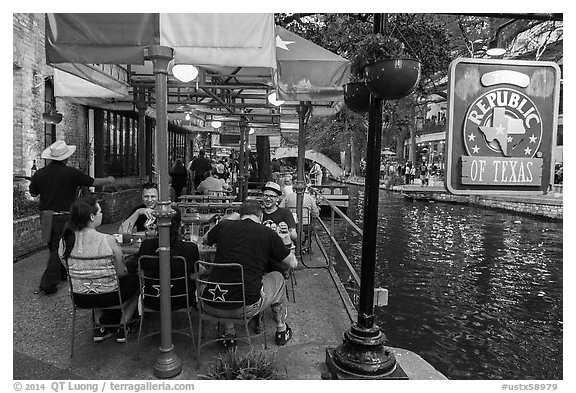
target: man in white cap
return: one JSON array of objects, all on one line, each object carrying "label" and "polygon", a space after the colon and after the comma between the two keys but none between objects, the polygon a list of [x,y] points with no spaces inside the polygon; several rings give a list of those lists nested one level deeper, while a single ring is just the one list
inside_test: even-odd
[{"label": "man in white cap", "polygon": [[277,232],[281,237],[286,238],[285,244],[289,246],[297,240],[296,225],[292,214],[289,209],[278,207],[279,198],[282,194],[282,189],[276,182],[267,182],[265,186],[262,188],[263,194],[263,203],[264,209],[263,214],[262,223]]},{"label": "man in white cap", "polygon": [[43,168],[39,170],[32,176],[29,189],[32,196],[40,195],[39,207],[43,240],[47,242],[50,254],[48,261],[39,286],[39,292],[43,292],[48,295],[57,292],[59,280],[66,280],[66,271],[58,256],[58,247],[64,226],[68,219],[68,214],[70,207],[77,195],[77,187],[99,186],[114,181],[112,176],[105,178],[92,178],[75,168],[67,166],[67,160],[76,150],[76,145],[68,145],[63,141],[56,141],[42,152],[41,157],[52,161]]}]

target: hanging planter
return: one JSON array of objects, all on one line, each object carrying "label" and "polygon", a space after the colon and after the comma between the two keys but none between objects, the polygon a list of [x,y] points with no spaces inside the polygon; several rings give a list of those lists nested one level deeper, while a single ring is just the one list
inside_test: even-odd
[{"label": "hanging planter", "polygon": [[357,78],[365,78],[366,85],[371,94],[378,98],[390,100],[402,98],[410,94],[416,86],[420,77],[420,62],[409,59],[405,59],[403,43],[396,38],[379,33],[366,35],[356,44],[356,51],[352,59],[352,73]]},{"label": "hanging planter", "polygon": [[417,85],[420,78],[421,68],[421,63],[415,60],[409,59],[388,59],[379,61],[364,68],[367,88],[375,97],[388,100],[400,99],[409,95]]},{"label": "hanging planter", "polygon": [[359,113],[366,113],[369,109],[370,92],[366,86],[365,82],[361,81],[362,82],[352,82],[348,83],[343,86],[344,94],[344,101],[347,107],[354,112]]}]

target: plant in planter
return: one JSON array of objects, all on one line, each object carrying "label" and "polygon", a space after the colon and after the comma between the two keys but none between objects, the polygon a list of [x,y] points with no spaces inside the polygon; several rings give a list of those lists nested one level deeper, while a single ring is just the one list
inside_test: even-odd
[{"label": "plant in planter", "polygon": [[363,75],[359,76],[356,74],[351,74],[350,82],[343,86],[344,96],[344,101],[347,107],[354,112],[359,113],[363,113],[367,112],[369,108],[370,92],[367,87],[364,80]]},{"label": "plant in planter", "polygon": [[220,380],[271,380],[282,379],[282,375],[279,372],[274,358],[271,354],[264,352],[256,352],[252,350],[243,355],[239,355],[236,351],[229,351],[219,356],[216,362],[206,375],[200,375],[203,379]]},{"label": "plant in planter", "polygon": [[363,72],[366,85],[371,94],[378,98],[389,100],[403,98],[413,91],[420,77],[420,63],[415,60],[405,58],[404,51],[404,46],[400,40],[390,36],[385,36],[380,33],[366,35],[358,43],[356,52],[352,59],[352,72],[357,75]]}]

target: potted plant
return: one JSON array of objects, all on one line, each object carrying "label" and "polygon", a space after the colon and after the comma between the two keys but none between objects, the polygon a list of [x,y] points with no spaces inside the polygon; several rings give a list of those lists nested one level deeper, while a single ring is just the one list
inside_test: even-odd
[{"label": "potted plant", "polygon": [[356,53],[352,60],[352,72],[357,75],[363,70],[366,85],[371,94],[378,98],[390,100],[402,98],[410,94],[416,86],[420,76],[420,62],[405,57],[403,44],[396,38],[377,33],[365,35],[358,43]]},{"label": "potted plant", "polygon": [[347,107],[354,112],[359,113],[363,113],[367,112],[369,108],[370,92],[366,85],[362,74],[360,75],[352,73],[349,83],[343,85],[344,97],[344,101]]}]

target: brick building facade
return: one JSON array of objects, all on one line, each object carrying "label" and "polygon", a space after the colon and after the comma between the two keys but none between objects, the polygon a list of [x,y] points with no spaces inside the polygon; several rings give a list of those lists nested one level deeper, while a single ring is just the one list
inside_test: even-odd
[{"label": "brick building facade", "polygon": [[[30,176],[33,164],[39,169],[45,165],[44,160],[40,158],[40,154],[51,142],[51,135],[45,136],[45,124],[41,115],[46,111],[45,102],[46,84],[52,84],[53,68],[46,65],[44,40],[45,18],[43,13],[24,14],[16,12],[13,16],[13,175]],[[56,139],[64,139],[67,143],[77,145],[77,152],[69,159],[69,165],[83,169],[87,168],[87,125],[86,110],[84,106],[72,103],[56,98],[55,105],[58,111],[63,114],[63,119],[60,124],[56,125]],[[20,180],[21,185],[26,186],[26,181]]]}]

